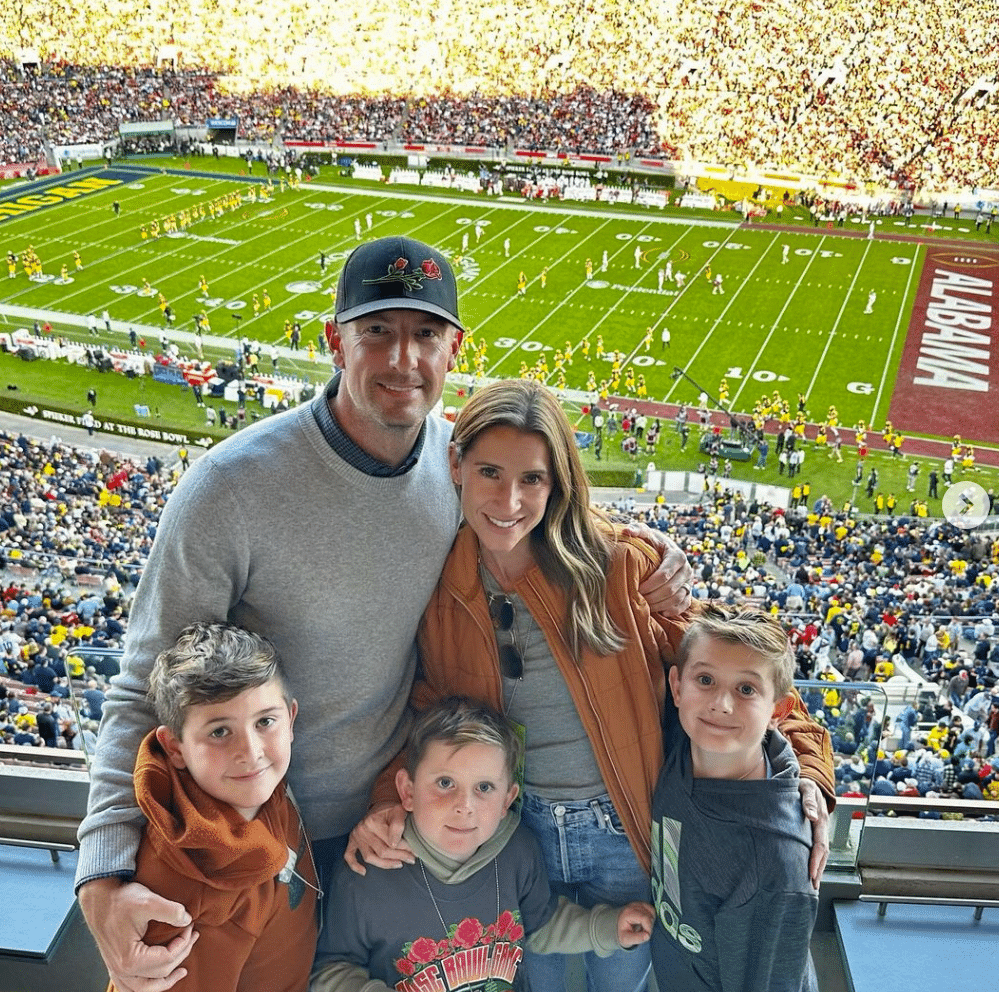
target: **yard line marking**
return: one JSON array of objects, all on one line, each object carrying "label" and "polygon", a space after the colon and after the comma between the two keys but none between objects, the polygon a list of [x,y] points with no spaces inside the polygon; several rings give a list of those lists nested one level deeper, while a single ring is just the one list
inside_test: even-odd
[{"label": "yard line marking", "polygon": [[[514,351],[522,347],[525,341],[530,340],[532,335],[550,318],[569,302],[587,283],[584,278],[580,284],[547,313],[544,319],[530,327],[520,339],[504,353],[498,361],[492,363],[487,374],[492,375],[503,361],[507,360]],[[610,218],[580,241],[573,242],[562,255],[549,266],[549,270],[557,264],[576,252],[581,244],[594,237],[610,223]],[[510,296],[502,304],[480,322],[480,326],[492,320],[508,306],[512,303],[516,296]],[[545,232],[538,235],[537,241],[545,237],[551,232]]]},{"label": "yard line marking", "polygon": [[[894,351],[896,342],[902,322],[903,310],[899,308],[891,340],[888,347],[888,355],[875,398],[871,414],[868,422],[872,424],[876,422],[877,411],[881,400],[887,378],[891,355]],[[915,253],[909,268],[909,274],[903,296],[903,300],[907,298],[912,280],[915,273],[921,266],[917,264],[920,251],[925,247],[921,244],[917,244]],[[909,309],[910,316],[913,310]]]},{"label": "yard line marking", "polygon": [[833,325],[825,346],[815,367],[815,371],[804,395],[809,396],[818,378],[822,366],[836,334],[836,331],[842,320],[843,314],[850,299],[873,242],[867,242],[860,260],[856,268]]},{"label": "yard line marking", "polygon": [[[753,275],[763,262],[767,255],[777,242],[779,235],[775,233],[770,243],[761,254],[758,260],[741,283],[726,305],[724,309],[688,360],[686,364],[687,369],[693,364],[699,354],[707,345],[728,309],[734,304],[745,287],[751,284]],[[663,400],[667,402],[681,383],[682,379],[676,378]],[[728,409],[732,409],[739,390],[729,401]],[[715,254],[721,251],[724,246],[724,241],[716,250]],[[812,257],[816,257],[817,251]],[[716,256],[712,255],[712,259]]]},{"label": "yard line marking", "polygon": [[[604,220],[628,220],[642,223],[669,224],[691,227],[709,227],[730,228],[733,233],[741,227],[742,220],[724,220],[711,218],[671,216],[667,215],[649,217],[647,210],[638,207],[631,211],[606,211],[597,209],[575,208],[566,202],[550,205],[536,201],[524,202],[518,201],[508,202],[510,198],[506,196],[494,201],[496,208],[534,214],[544,213],[581,218],[596,218]],[[414,200],[413,193],[398,192],[388,189],[368,190],[313,182],[309,184],[309,189],[326,191],[340,194],[405,199]],[[439,202],[468,207],[476,206],[475,201],[426,191],[421,187],[419,202]]]},{"label": "yard line marking", "polygon": [[[820,256],[821,246],[827,238],[826,234],[820,237],[818,248],[810,255],[805,267],[801,272],[778,315],[772,323],[770,329],[752,362],[751,362],[741,383],[729,402],[729,410],[733,409],[738,398],[750,380],[752,375],[773,335],[779,329],[778,325],[813,263]],[[762,262],[765,252],[758,263]],[[770,247],[774,247],[774,241]]]},{"label": "yard line marking", "polygon": [[[595,304],[590,306],[591,310],[598,309],[602,311],[602,316],[587,332],[581,340],[589,339],[615,311],[624,304],[630,290],[624,290],[619,301],[611,306],[599,306]],[[530,329],[528,336],[534,333],[546,323],[548,319],[564,306],[568,304],[577,293],[586,287],[585,279],[573,290],[539,322]],[[658,253],[665,251],[671,253],[676,246],[691,232],[692,228],[688,227],[685,231],[681,233],[667,249],[658,248]],[[493,364],[489,370],[490,375],[495,372],[500,362],[505,361],[513,351],[521,346],[525,338],[513,346],[498,362]],[[636,286],[648,272],[655,271],[654,263],[649,269],[639,270],[639,277],[632,282],[631,286]],[[612,257],[615,258],[632,247],[632,241],[625,241]],[[639,236],[654,225],[659,219],[646,220],[639,232]],[[603,224],[588,236],[584,241],[595,235],[607,225]],[[553,369],[549,374],[549,379],[555,374]],[[577,243],[571,250],[574,251],[581,243]],[[564,255],[557,261],[563,261]]]}]

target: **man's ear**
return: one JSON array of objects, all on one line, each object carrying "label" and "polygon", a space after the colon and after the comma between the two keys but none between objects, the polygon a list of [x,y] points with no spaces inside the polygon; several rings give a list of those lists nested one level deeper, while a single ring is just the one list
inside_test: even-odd
[{"label": "man's ear", "polygon": [[156,728],[155,735],[173,767],[179,769],[187,768],[181,749],[180,741],[167,726],[161,725]]},{"label": "man's ear", "polygon": [[453,371],[457,363],[457,355],[460,348],[464,332],[460,330],[456,330],[456,332],[451,343],[450,348],[448,371]]},{"label": "man's ear", "polygon": [[407,770],[404,768],[397,770],[395,781],[397,790],[403,807],[407,812],[412,812],[413,808],[413,800],[414,784]]},{"label": "man's ear", "polygon": [[770,729],[777,729],[778,724],[789,716],[794,707],[794,697],[790,692],[775,702],[770,722]]},{"label": "man's ear", "polygon": [[341,331],[339,325],[334,322],[328,332],[324,331],[335,368],[344,368]]}]

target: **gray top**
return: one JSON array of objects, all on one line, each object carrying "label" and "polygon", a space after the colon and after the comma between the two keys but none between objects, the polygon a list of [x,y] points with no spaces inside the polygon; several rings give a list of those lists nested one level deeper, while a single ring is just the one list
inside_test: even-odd
[{"label": "gray top", "polygon": [[[522,680],[503,678],[506,713],[511,719],[525,728],[525,790],[550,802],[586,800],[603,795],[606,791],[593,750],[561,671],[549,648],[542,631],[519,596],[514,593],[505,593],[514,608],[513,642],[525,660]],[[481,570],[484,586],[488,593],[497,594],[502,591],[493,576],[483,566]],[[510,642],[511,635],[498,632],[498,640]]]},{"label": "gray top", "polygon": [[484,990],[516,987],[525,943],[537,953],[580,953],[594,950],[602,958],[621,949],[617,936],[617,909],[602,903],[588,909],[552,894],[537,841],[514,813],[508,813],[493,836],[465,862],[457,862],[432,849],[408,819],[404,834],[419,862],[389,871],[369,866],[365,876],[356,875],[341,861],[335,872],[310,987],[313,992],[384,992],[392,988]]},{"label": "gray top", "polygon": [[799,767],[789,742],[776,731],[769,732],[764,746],[772,774],[768,779],[740,781],[692,776],[689,739],[680,727],[677,711],[667,696],[665,762],[654,794],[652,885],[657,918],[652,937],[653,964],[659,987],[695,992],[818,992],[808,949],[818,907],[818,893],[812,888],[808,873],[811,833],[801,807],[798,789]]}]

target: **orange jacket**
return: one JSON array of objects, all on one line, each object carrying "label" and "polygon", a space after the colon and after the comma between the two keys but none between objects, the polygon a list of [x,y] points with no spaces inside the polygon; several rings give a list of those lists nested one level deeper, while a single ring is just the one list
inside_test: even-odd
[{"label": "orange jacket", "polygon": [[[607,611],[627,643],[619,653],[603,657],[586,650],[578,664],[561,634],[567,609],[565,593],[549,584],[537,566],[521,576],[514,588],[538,623],[561,671],[592,746],[605,785],[641,864],[649,871],[651,855],[651,799],[663,760],[662,719],[666,688],[666,673],[686,626],[683,621],[651,616],[637,586],[658,567],[658,555],[642,540],[614,536],[607,580]],[[419,633],[421,668],[411,699],[417,711],[452,693],[472,696],[502,710],[502,687],[496,639],[478,569],[478,543],[473,531],[466,526],[459,531],[434,594],[424,614]],[[811,720],[799,698],[794,711],[779,726],[798,754],[803,774],[815,780],[830,797],[835,794],[829,733]],[[374,799],[394,798],[390,774],[381,776]]]},{"label": "orange jacket", "polygon": [[[178,992],[210,989],[214,992],[306,992],[317,939],[315,873],[307,838],[283,782],[250,822],[229,806],[203,793],[186,771],[173,768],[153,734],[149,734],[139,750],[134,779],[138,804],[148,819],[138,853],[135,880],[164,897],[184,904],[200,936],[183,966],[189,974],[173,987]],[[153,921],[144,938],[148,944],[165,944],[183,929]],[[288,864],[292,850],[298,857],[286,883],[278,878]]]}]

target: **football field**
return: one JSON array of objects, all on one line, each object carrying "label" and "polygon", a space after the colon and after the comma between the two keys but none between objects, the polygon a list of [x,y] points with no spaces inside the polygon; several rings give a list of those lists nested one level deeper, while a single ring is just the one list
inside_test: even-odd
[{"label": "football field", "polygon": [[[806,394],[808,421],[820,423],[835,405],[841,426],[863,421],[879,429],[890,416],[904,433],[943,437],[959,430],[967,440],[999,443],[999,416],[986,412],[994,393],[987,351],[966,336],[914,353],[910,365],[936,361],[937,369],[899,376],[907,339],[926,330],[913,322],[922,279],[944,260],[976,285],[993,285],[988,274],[999,266],[999,253],[981,244],[948,253],[896,218],[878,218],[874,239],[857,217],[840,228],[745,226],[734,212],[688,215],[683,210],[535,202],[384,185],[345,185],[323,176],[294,189],[272,186],[269,196],[249,195],[267,185],[265,178],[155,169],[124,164],[2,189],[0,228],[2,250],[20,256],[30,245],[43,264],[43,276],[29,281],[19,264],[0,294],[5,330],[39,315],[57,327],[108,311],[119,333],[128,325],[157,342],[165,327],[192,331],[197,313],[208,315],[212,335],[284,343],[285,322],[301,322],[303,342],[315,341],[332,309],[331,293],[344,257],[362,240],[397,232],[430,242],[456,261],[463,314],[486,377],[514,376],[544,357],[550,384],[559,383],[556,355],[571,344],[572,362],[562,364],[566,390],[586,390],[589,377],[610,381],[615,353],[622,369],[617,395],[628,401],[628,368],[644,379],[648,400],[695,403],[699,386],[714,397],[724,376],[732,411],[748,413],[759,397],[777,390],[796,407],[797,394]],[[912,400],[912,382],[921,377],[940,404]],[[171,326],[161,316],[160,293],[176,316]],[[987,293],[968,288],[979,308],[979,329]],[[207,205],[227,196],[230,203],[212,217]],[[173,216],[178,229],[167,232],[165,218]],[[154,221],[160,225],[159,237],[148,236]],[[677,366],[690,378],[670,377]],[[309,368],[304,350],[298,365]]]}]

